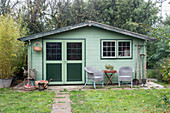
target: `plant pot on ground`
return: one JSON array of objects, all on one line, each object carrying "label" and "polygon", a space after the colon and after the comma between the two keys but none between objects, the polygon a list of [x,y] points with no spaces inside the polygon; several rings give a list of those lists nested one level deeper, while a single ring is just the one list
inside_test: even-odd
[{"label": "plant pot on ground", "polygon": [[11,71],[8,66],[6,67],[1,69],[0,72],[0,88],[4,88],[12,86],[11,85],[11,83],[13,78],[11,72],[10,74]]},{"label": "plant pot on ground", "polygon": [[0,88],[4,88],[9,87],[11,86],[12,78],[10,79],[0,79]]},{"label": "plant pot on ground", "polygon": [[142,80],[142,84],[146,84],[146,80],[148,79],[140,79]]}]

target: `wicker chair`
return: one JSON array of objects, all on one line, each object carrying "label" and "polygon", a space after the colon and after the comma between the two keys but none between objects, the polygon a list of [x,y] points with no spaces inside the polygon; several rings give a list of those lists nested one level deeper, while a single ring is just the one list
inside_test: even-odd
[{"label": "wicker chair", "polygon": [[92,79],[93,81],[94,88],[96,89],[96,87],[95,83],[98,82],[102,82],[102,87],[104,87],[104,72],[91,67],[85,67],[85,71],[87,72],[87,80],[83,88],[86,86],[89,79]]},{"label": "wicker chair", "polygon": [[133,68],[129,66],[123,66],[119,68],[118,74],[118,78],[119,88],[120,86],[120,82],[123,81],[130,81],[131,83],[131,89],[132,87],[132,83],[133,85],[132,78],[133,72]]}]

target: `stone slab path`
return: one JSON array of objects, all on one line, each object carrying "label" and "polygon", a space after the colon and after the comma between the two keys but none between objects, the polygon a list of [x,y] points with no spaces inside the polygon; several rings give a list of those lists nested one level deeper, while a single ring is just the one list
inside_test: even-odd
[{"label": "stone slab path", "polygon": [[56,94],[54,99],[51,113],[73,113],[71,112],[70,97],[69,92],[65,92],[55,91]]},{"label": "stone slab path", "polygon": [[152,82],[148,82],[148,87],[149,89],[153,87],[154,88],[159,89],[163,89],[164,87],[165,86]]}]

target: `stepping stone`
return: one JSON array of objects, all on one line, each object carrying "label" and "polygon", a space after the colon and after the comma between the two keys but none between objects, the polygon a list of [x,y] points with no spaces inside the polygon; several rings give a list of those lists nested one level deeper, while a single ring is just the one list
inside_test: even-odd
[{"label": "stepping stone", "polygon": [[65,97],[65,98],[70,96],[68,95],[55,95],[55,97]]},{"label": "stepping stone", "polygon": [[69,92],[63,92],[55,91],[56,94],[54,99],[53,100],[52,110],[51,113],[73,113],[71,112],[70,97]]},{"label": "stepping stone", "polygon": [[52,107],[52,109],[65,109],[70,108],[70,103],[54,103]]},{"label": "stepping stone", "polygon": [[71,110],[72,109],[55,109],[50,112],[52,113],[72,113]]},{"label": "stepping stone", "polygon": [[54,101],[58,103],[59,102],[61,101],[62,103],[64,101],[66,103],[70,102],[70,99],[68,98],[55,98],[55,100]]},{"label": "stepping stone", "polygon": [[149,82],[148,84],[150,88],[153,87],[157,89],[161,89],[165,87],[164,86],[153,82]]}]

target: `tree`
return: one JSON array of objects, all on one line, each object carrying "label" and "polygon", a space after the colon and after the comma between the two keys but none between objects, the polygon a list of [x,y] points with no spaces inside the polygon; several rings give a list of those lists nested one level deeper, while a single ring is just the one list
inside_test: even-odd
[{"label": "tree", "polygon": [[[164,22],[163,21],[164,25],[158,25],[157,28],[150,28],[150,31],[148,35],[157,39],[157,41],[152,42],[148,42],[147,46],[148,50],[147,56],[148,58],[148,66],[151,67],[159,67],[160,62],[164,62],[163,61],[164,58],[165,60],[170,57],[170,44],[169,46],[170,42],[170,31],[169,33],[170,29],[170,25],[166,24],[168,23],[165,24],[166,21],[167,23],[169,19],[168,16]],[[157,64],[159,65],[156,65]]]},{"label": "tree", "polygon": [[17,38],[21,37],[25,35],[26,35],[27,31],[25,27],[21,26],[21,20],[17,22],[12,16],[8,15],[2,16],[4,15],[0,15],[0,54],[1,52],[0,59],[0,78],[3,79],[10,79],[13,73],[16,69],[17,67],[23,59],[21,58],[20,60],[20,56],[22,56],[21,51],[24,51],[21,49],[26,49],[22,47],[25,45],[24,44],[23,42],[17,41]]},{"label": "tree", "polygon": [[25,23],[27,23],[28,26],[27,26],[30,32],[30,34],[33,34],[41,32],[46,31],[46,28],[44,27],[45,23],[44,25],[46,18],[45,11],[47,11],[47,9],[48,5],[47,0],[26,0],[25,3],[25,5],[23,6],[21,10],[22,18],[23,18]]},{"label": "tree", "polygon": [[170,25],[170,15],[166,17],[165,21],[163,21],[163,24],[166,25]]},{"label": "tree", "polygon": [[10,14],[14,9],[15,11],[17,4],[18,6],[19,2],[18,0],[14,1],[8,0],[0,0],[0,15]]},{"label": "tree", "polygon": [[158,11],[158,9],[155,4],[150,1],[146,2],[143,0],[96,0],[89,0],[84,2],[83,0],[75,0],[71,3],[69,0],[65,1],[50,0],[52,1],[50,2],[49,2],[51,13],[50,15],[52,19],[50,21],[51,23],[55,23],[55,28],[58,28],[75,24],[83,22],[87,20],[91,20],[102,23],[121,28],[140,33],[145,34],[145,27],[149,27],[156,23],[158,19],[157,15]]}]

